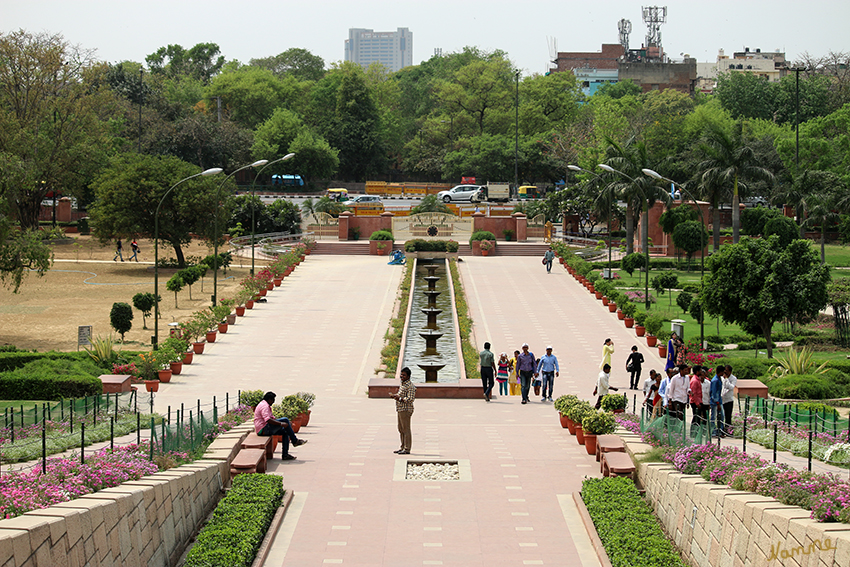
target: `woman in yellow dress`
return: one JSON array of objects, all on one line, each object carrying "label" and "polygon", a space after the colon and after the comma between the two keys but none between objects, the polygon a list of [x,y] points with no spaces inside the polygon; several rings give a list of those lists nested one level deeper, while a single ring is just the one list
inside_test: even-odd
[{"label": "woman in yellow dress", "polygon": [[599,366],[601,370],[606,364],[611,366],[611,356],[614,351],[614,344],[611,338],[607,338],[604,343],[602,352],[603,356],[602,361]]}]

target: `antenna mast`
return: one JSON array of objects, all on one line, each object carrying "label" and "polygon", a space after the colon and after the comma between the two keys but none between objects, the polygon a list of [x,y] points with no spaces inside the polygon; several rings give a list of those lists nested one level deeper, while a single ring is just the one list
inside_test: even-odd
[{"label": "antenna mast", "polygon": [[624,54],[627,54],[629,50],[629,35],[632,30],[632,26],[630,20],[622,19],[618,21],[619,39],[619,43],[623,46],[624,50]]},{"label": "antenna mast", "polygon": [[666,23],[667,15],[667,7],[651,6],[653,7],[643,7],[642,10],[643,21],[648,27],[646,39],[646,47],[661,47],[661,39],[660,28],[661,24]]}]

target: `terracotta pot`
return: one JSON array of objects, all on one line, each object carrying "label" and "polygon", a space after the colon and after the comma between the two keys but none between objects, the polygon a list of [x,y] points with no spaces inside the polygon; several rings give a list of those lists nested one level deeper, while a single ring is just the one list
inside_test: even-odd
[{"label": "terracotta pot", "polygon": [[228,323],[224,322],[226,323],[220,323],[218,326],[218,332],[222,333],[223,334],[227,333],[228,327]]},{"label": "terracotta pot", "polygon": [[577,424],[575,428],[575,433],[577,441],[580,445],[584,445],[585,444],[585,440],[583,431],[582,426]]},{"label": "terracotta pot", "polygon": [[628,328],[633,328],[634,324],[634,318],[626,317],[624,319],[624,323],[627,329]]},{"label": "terracotta pot", "polygon": [[594,291],[596,299],[598,300],[602,300],[604,296],[603,295],[601,292],[596,292]]},{"label": "terracotta pot", "polygon": [[184,353],[183,364],[189,365],[192,364],[194,355],[194,351],[188,351]]},{"label": "terracotta pot", "polygon": [[645,326],[635,325],[634,330],[635,328],[636,334],[637,336],[641,337],[645,335]]},{"label": "terracotta pot", "polygon": [[172,375],[172,371],[169,369],[163,369],[158,371],[158,377],[160,382],[166,383],[170,382]]},{"label": "terracotta pot", "polygon": [[245,304],[245,309],[253,309],[254,304],[254,300],[247,300]]},{"label": "terracotta pot", "polygon": [[236,307],[236,315],[242,317],[240,316],[244,316],[245,312],[246,306],[243,305],[241,306]]},{"label": "terracotta pot", "polygon": [[608,296],[603,296],[602,301],[602,302],[604,306],[608,306],[610,303],[608,298],[606,297]]},{"label": "terracotta pot", "polygon": [[294,433],[298,433],[300,431],[301,425],[300,421],[296,420],[290,420],[290,422],[292,429]]},{"label": "terracotta pot", "polygon": [[159,385],[159,381],[157,380],[144,380],[146,391],[151,392],[158,392]]},{"label": "terracotta pot", "polygon": [[183,361],[178,361],[180,362],[171,362],[170,365],[170,369],[172,374],[175,375],[180,375],[182,371]]},{"label": "terracotta pot", "polygon": [[584,436],[584,443],[586,450],[589,455],[595,455],[596,451],[596,447],[597,435],[585,433]]},{"label": "terracotta pot", "polygon": [[481,251],[481,255],[484,256],[488,256],[490,251],[489,249],[486,250],[482,249]]},{"label": "terracotta pot", "polygon": [[285,277],[289,276],[292,272],[294,268],[292,267],[294,266],[290,266],[285,270],[284,277]]},{"label": "terracotta pot", "polygon": [[235,313],[231,313],[233,314],[228,315],[226,319],[228,325],[232,325],[236,323],[237,314]]},{"label": "terracotta pot", "polygon": [[625,318],[625,313],[621,312],[623,311],[619,309],[617,311],[617,315],[619,320],[624,320]]},{"label": "terracotta pot", "polygon": [[568,425],[567,423],[569,433],[572,435],[576,435],[576,430],[577,424],[570,419],[568,417]]},{"label": "terracotta pot", "polygon": [[300,257],[302,262],[303,261],[306,259],[306,256],[302,254]]},{"label": "terracotta pot", "polygon": [[667,346],[663,344],[659,344],[658,347],[658,352],[660,357],[662,358],[666,358],[667,356]]},{"label": "terracotta pot", "polygon": [[210,343],[214,343],[216,339],[217,332],[215,331],[208,331],[206,334],[206,342]]},{"label": "terracotta pot", "polygon": [[273,279],[273,284],[275,287],[279,287],[280,286],[282,282],[282,278],[277,278]]},{"label": "terracotta pot", "polygon": [[266,290],[273,290],[274,286],[274,282],[273,281],[269,281],[267,284]]},{"label": "terracotta pot", "polygon": [[261,298],[262,297],[266,296],[267,293],[267,289],[263,289],[258,292],[258,294]]},{"label": "terracotta pot", "polygon": [[568,424],[569,420],[566,416],[559,414],[559,420],[562,427],[563,428],[568,428]]},{"label": "terracotta pot", "polygon": [[609,311],[609,312],[613,313],[616,312],[617,308],[617,307],[616,303],[609,303],[608,307]]},{"label": "terracotta pot", "polygon": [[621,414],[625,413],[625,409],[615,409],[611,412],[614,414]]},{"label": "terracotta pot", "polygon": [[297,417],[302,427],[306,426],[308,421],[308,417],[306,413],[302,413],[297,416]]},{"label": "terracotta pot", "polygon": [[648,335],[646,336],[647,344],[650,347],[655,347],[657,344],[657,336]]},{"label": "terracotta pot", "polygon": [[203,353],[204,351],[205,346],[205,342],[194,342],[192,345],[194,354],[198,354],[199,355]]},{"label": "terracotta pot", "polygon": [[593,284],[589,282],[587,288],[590,293],[595,293],[595,288]]},{"label": "terracotta pot", "polygon": [[311,410],[308,410],[305,415],[306,415],[306,419],[304,423],[305,427],[306,426],[308,425],[310,420]]}]

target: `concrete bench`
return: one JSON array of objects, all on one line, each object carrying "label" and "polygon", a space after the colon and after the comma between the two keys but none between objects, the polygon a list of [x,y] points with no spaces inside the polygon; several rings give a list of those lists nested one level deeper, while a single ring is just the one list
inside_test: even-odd
[{"label": "concrete bench", "polygon": [[604,477],[615,476],[628,476],[634,480],[636,470],[635,466],[630,457],[627,453],[615,452],[602,453],[602,473]]},{"label": "concrete bench", "polygon": [[273,458],[275,444],[271,436],[261,436],[251,432],[241,443],[241,449],[261,449],[265,450],[267,459]]},{"label": "concrete bench", "polygon": [[625,452],[625,446],[621,438],[617,435],[601,435],[597,437],[596,454],[596,460],[601,463],[601,455],[610,452]]},{"label": "concrete bench", "polygon": [[130,392],[132,388],[131,382],[132,376],[130,375],[102,375],[98,377],[102,383],[102,394],[123,393]]},{"label": "concrete bench", "polygon": [[230,463],[230,471],[232,476],[244,473],[265,473],[266,467],[266,449],[242,449]]}]

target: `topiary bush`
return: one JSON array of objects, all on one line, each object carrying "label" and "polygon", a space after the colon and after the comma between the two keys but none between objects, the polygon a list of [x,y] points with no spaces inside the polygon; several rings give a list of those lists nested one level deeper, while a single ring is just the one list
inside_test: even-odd
[{"label": "topiary bush", "polygon": [[133,312],[131,307],[129,304],[121,302],[114,303],[110,312],[110,322],[112,327],[119,333],[120,333],[122,342],[124,341],[124,336],[132,327]]},{"label": "topiary bush", "polygon": [[451,240],[435,240],[413,239],[405,242],[404,247],[405,252],[414,252],[427,251],[456,253],[458,250],[458,242]]},{"label": "topiary bush", "polygon": [[790,374],[771,381],[768,385],[770,395],[784,399],[810,399],[815,400],[836,398],[844,396],[844,390],[827,376],[823,374],[819,375],[805,374],[807,375]]},{"label": "topiary bush", "polygon": [[644,268],[646,265],[646,259],[644,254],[636,253],[632,253],[621,259],[621,268],[632,276],[634,271]]},{"label": "topiary bush", "polygon": [[393,236],[391,232],[387,230],[377,230],[372,233],[369,238],[370,241],[374,240],[378,240],[389,241],[393,240]]},{"label": "topiary bush", "polygon": [[691,303],[693,297],[690,293],[682,292],[677,296],[676,301],[677,305],[681,308],[684,313],[687,313]]},{"label": "topiary bush", "polygon": [[470,246],[473,241],[478,241],[487,240],[496,241],[496,236],[492,232],[488,231],[476,231],[471,235],[470,242]]}]

